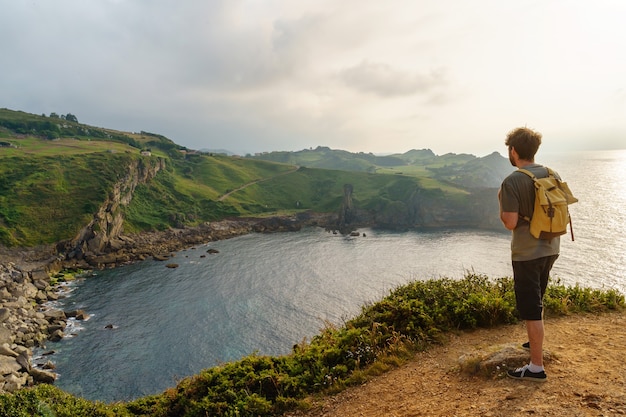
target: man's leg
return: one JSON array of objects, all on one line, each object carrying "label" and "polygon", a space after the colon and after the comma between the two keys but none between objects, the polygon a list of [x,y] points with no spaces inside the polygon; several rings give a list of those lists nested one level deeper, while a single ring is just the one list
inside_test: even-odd
[{"label": "man's leg", "polygon": [[548,379],[543,367],[543,345],[544,331],[543,320],[526,320],[526,325],[530,346],[530,363],[520,368],[507,371],[507,375],[512,378],[537,382],[544,382]]},{"label": "man's leg", "polygon": [[[526,324],[530,347],[530,362],[534,365],[543,366],[543,352],[544,330],[544,323],[543,319],[544,315],[543,304],[543,299],[548,283],[549,275],[552,267],[559,255],[554,255],[539,259],[543,264],[539,279],[541,294],[541,320],[527,320]],[[532,348],[534,343],[537,348]]]},{"label": "man's leg", "polygon": [[543,351],[544,329],[544,325],[543,320],[526,320],[526,325],[528,337],[530,344],[530,362],[534,365],[543,366]]}]

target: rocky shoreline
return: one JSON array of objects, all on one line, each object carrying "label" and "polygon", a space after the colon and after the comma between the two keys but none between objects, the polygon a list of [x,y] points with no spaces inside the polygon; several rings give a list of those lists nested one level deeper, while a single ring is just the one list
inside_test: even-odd
[{"label": "rocky shoreline", "polygon": [[336,221],[336,216],[308,213],[304,215],[263,218],[233,219],[207,223],[194,227],[145,233],[129,236],[118,236],[109,240],[105,249],[97,252],[85,250],[74,242],[64,242],[51,247],[46,247],[10,250],[5,248],[0,249],[0,393],[10,393],[37,383],[54,383],[56,376],[51,363],[41,369],[32,364],[33,348],[45,348],[47,342],[54,342],[63,338],[68,318],[73,317],[79,320],[87,316],[83,311],[66,312],[48,307],[48,302],[59,299],[62,287],[59,280],[55,277],[58,272],[66,269],[87,271],[97,269],[111,268],[150,258],[161,260],[169,258],[174,252],[200,244],[212,241],[222,240],[250,233],[268,233],[300,230],[304,226],[328,227]]},{"label": "rocky shoreline", "polygon": [[347,234],[359,227],[373,226],[371,219],[350,222],[350,227],[341,226],[341,217],[333,213],[318,213],[306,212],[291,216],[278,216],[263,218],[238,218],[209,222],[196,226],[141,233],[136,235],[84,233],[81,238],[41,247],[11,249],[0,247],[0,393],[12,392],[37,383],[53,383],[56,378],[51,361],[42,370],[32,364],[34,348],[46,348],[46,343],[61,340],[69,318],[82,319],[87,316],[85,312],[79,311],[66,312],[50,308],[49,303],[63,296],[58,273],[64,270],[85,271],[108,269],[147,259],[166,260],[172,257],[175,252],[212,241],[222,240],[251,233],[267,233],[297,231],[305,227],[321,227],[327,230]]},{"label": "rocky shoreline", "polygon": [[31,364],[33,348],[44,346],[45,341],[62,337],[66,322],[66,316],[64,312],[40,307],[47,301],[56,300],[58,296],[49,276],[45,271],[26,271],[10,262],[5,264],[0,264],[0,392],[13,392],[23,387],[32,385],[36,383],[52,383],[56,378],[55,373],[49,370],[42,370],[35,367]]},{"label": "rocky shoreline", "polygon": [[244,218],[228,219],[215,222],[208,222],[197,226],[154,232],[146,232],[132,236],[122,235],[109,238],[103,246],[103,250],[91,250],[88,243],[67,242],[57,245],[56,252],[61,255],[58,268],[67,269],[106,269],[146,259],[158,257],[163,258],[174,252],[197,245],[213,241],[222,240],[251,233],[267,233],[297,231],[306,226],[330,227],[337,215],[303,213],[298,215],[262,218]]}]

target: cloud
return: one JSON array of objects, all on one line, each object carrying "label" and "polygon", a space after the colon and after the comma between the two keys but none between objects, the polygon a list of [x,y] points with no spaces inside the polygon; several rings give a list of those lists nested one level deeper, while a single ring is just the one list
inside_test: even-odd
[{"label": "cloud", "polygon": [[71,0],[15,2],[6,0],[0,15],[0,58],[3,75],[0,79],[0,106],[36,113],[75,113],[81,122],[124,130],[143,130],[161,133],[190,148],[235,146],[246,151],[293,150],[320,145],[358,151],[393,152],[426,146],[438,151],[490,153],[506,132],[517,125],[529,124],[551,136],[564,132],[578,132],[578,137],[610,125],[607,137],[624,131],[624,87],[626,32],[620,19],[626,7],[619,1],[587,2],[567,0],[503,2],[498,0],[477,0],[473,2],[333,0],[187,0],[183,2],[130,0]]},{"label": "cloud", "polygon": [[447,84],[442,70],[434,71],[426,74],[399,70],[394,68],[389,65],[380,63],[371,63],[365,61],[358,65],[345,69],[340,72],[340,77],[346,85],[358,91],[366,93],[372,93],[383,97],[404,96],[429,93]]}]

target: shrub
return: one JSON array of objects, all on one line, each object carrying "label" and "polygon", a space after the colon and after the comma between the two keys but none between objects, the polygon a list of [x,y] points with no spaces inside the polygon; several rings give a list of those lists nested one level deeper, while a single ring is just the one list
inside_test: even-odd
[{"label": "shrub", "polygon": [[[0,397],[0,415],[10,417],[35,416],[115,416],[176,417],[225,416],[272,416],[298,407],[307,408],[307,395],[318,392],[336,392],[351,384],[363,383],[371,375],[376,375],[400,364],[413,353],[441,340],[446,331],[492,326],[517,321],[514,305],[513,282],[511,278],[489,279],[485,275],[468,274],[461,280],[443,279],[413,282],[397,288],[379,302],[363,307],[360,314],[340,327],[329,324],[309,342],[305,341],[294,346],[291,354],[278,357],[251,355],[240,360],[205,370],[194,376],[181,381],[176,388],[166,390],[163,394],[146,397],[125,404],[103,405],[74,397],[51,386],[40,386]],[[546,313],[552,315],[620,309],[624,307],[624,296],[614,290],[597,290],[577,286],[567,287],[557,282],[548,287],[545,299]]]}]

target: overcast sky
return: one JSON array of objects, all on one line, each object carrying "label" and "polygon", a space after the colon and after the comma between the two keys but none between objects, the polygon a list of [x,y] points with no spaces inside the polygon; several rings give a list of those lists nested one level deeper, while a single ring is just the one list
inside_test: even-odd
[{"label": "overcast sky", "polygon": [[438,154],[463,152],[481,156],[497,151],[505,155],[504,136],[514,127],[527,125],[544,133],[543,150],[626,148],[626,1],[618,0],[183,0],[0,0],[0,107],[46,115],[73,113],[82,123],[128,131],[156,132],[192,149],[225,149],[240,153],[279,150],[299,150],[320,145],[352,151],[387,153],[429,148]]}]

